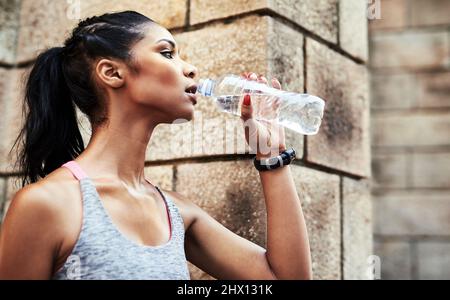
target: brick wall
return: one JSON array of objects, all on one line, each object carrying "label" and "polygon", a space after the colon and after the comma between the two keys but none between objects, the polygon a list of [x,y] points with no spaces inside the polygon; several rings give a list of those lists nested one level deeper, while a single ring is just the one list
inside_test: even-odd
[{"label": "brick wall", "polygon": [[371,107],[372,114],[373,192],[375,253],[381,256],[382,279],[450,279],[450,30],[450,0],[386,0],[381,2],[381,20],[373,20],[370,25],[370,54],[372,96]]},{"label": "brick wall", "polygon": [[[327,99],[325,118],[320,134],[306,138],[287,130],[287,143],[298,151],[299,159],[291,167],[306,216],[311,242],[315,279],[341,279],[366,278],[367,258],[372,252],[371,206],[369,186],[370,164],[368,78],[366,64],[368,58],[366,5],[358,0],[320,0],[294,1],[284,0],[224,1],[189,0],[151,1],[123,1],[119,4],[103,0],[81,1],[81,17],[113,10],[134,9],[146,14],[170,29],[183,51],[184,58],[197,66],[201,77],[251,71],[279,78],[284,89],[301,92],[306,91]],[[235,146],[244,141],[239,118],[218,112],[206,98],[201,98],[197,107],[195,123],[158,126],[148,149],[146,175],[157,184],[168,189],[176,190],[192,199],[233,231],[261,245],[265,245],[265,209],[258,174],[252,165],[250,156]],[[76,20],[68,20],[68,6],[66,1],[18,0],[1,4],[7,18],[3,18],[1,39],[5,40],[0,49],[1,94],[0,145],[0,199],[4,204],[3,213],[17,188],[12,184],[19,171],[12,168],[6,152],[20,124],[19,90],[20,78],[32,64],[37,51],[47,46],[59,45]],[[190,265],[192,278],[211,278],[206,274]],[[89,138],[89,126],[82,117],[86,143]],[[172,147],[174,138],[179,142],[177,147]],[[235,124],[236,134],[229,128]]]}]

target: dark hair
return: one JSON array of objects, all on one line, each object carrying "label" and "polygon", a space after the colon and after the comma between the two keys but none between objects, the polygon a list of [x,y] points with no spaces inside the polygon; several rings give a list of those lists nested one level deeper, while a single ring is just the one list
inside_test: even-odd
[{"label": "dark hair", "polygon": [[35,182],[58,168],[64,163],[77,157],[84,149],[84,144],[78,125],[76,107],[88,117],[92,127],[99,125],[106,121],[104,104],[96,88],[92,75],[92,68],[94,60],[99,57],[116,58],[122,60],[132,67],[132,58],[130,50],[134,44],[144,38],[145,34],[143,30],[144,25],[156,22],[141,14],[133,11],[110,13],[85,19],[79,23],[62,47],[55,47],[42,52],[37,58],[28,78],[25,89],[24,106],[24,125],[13,147],[21,146],[16,163],[22,172],[22,186]]}]

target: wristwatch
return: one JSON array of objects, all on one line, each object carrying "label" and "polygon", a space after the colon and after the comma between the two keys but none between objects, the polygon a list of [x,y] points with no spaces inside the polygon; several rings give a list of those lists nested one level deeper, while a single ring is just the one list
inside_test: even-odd
[{"label": "wristwatch", "polygon": [[272,170],[288,165],[296,158],[296,154],[294,149],[290,147],[290,149],[284,151],[279,154],[278,156],[259,160],[255,157],[253,161],[254,161],[254,165],[257,170],[260,171],[265,171]]}]

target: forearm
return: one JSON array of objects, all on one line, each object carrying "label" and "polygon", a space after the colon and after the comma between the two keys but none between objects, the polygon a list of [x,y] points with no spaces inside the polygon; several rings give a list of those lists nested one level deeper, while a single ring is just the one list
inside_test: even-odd
[{"label": "forearm", "polygon": [[286,166],[275,170],[259,172],[266,204],[267,216],[267,258],[274,274],[280,279],[312,279],[310,247],[306,226],[300,200],[298,196],[289,166]]}]

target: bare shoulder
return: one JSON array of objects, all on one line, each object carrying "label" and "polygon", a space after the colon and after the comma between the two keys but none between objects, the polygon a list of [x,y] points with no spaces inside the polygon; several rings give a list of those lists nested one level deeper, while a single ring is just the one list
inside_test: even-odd
[{"label": "bare shoulder", "polygon": [[[59,170],[36,183],[30,184],[19,190],[14,196],[2,224],[0,238],[0,278],[24,278],[49,279],[52,273],[53,264],[58,255],[67,235],[69,229],[73,230],[74,216],[78,212],[74,208],[71,191],[71,186],[75,186],[71,181],[67,180],[63,171]],[[33,264],[33,268],[28,267]]]},{"label": "bare shoulder", "polygon": [[64,170],[58,169],[53,172],[43,179],[35,183],[27,185],[21,189],[15,194],[11,203],[11,210],[15,207],[32,208],[38,208],[49,213],[53,212],[57,212],[67,204],[67,200],[70,199],[71,192],[74,192],[78,183],[76,180],[72,180]]},{"label": "bare shoulder", "polygon": [[62,225],[72,220],[70,212],[76,210],[77,185],[77,181],[71,179],[65,171],[58,169],[53,172],[43,179],[35,183],[27,185],[21,189],[15,194],[5,217],[5,223],[16,223],[20,222],[25,227],[47,230],[51,230],[56,235],[59,231],[60,235],[66,227]]},{"label": "bare shoulder", "polygon": [[182,216],[185,223],[185,228],[189,228],[197,218],[201,209],[198,205],[197,205],[190,199],[186,196],[179,193],[179,192],[168,190],[162,189],[162,191],[170,196],[174,203],[178,208]]}]

